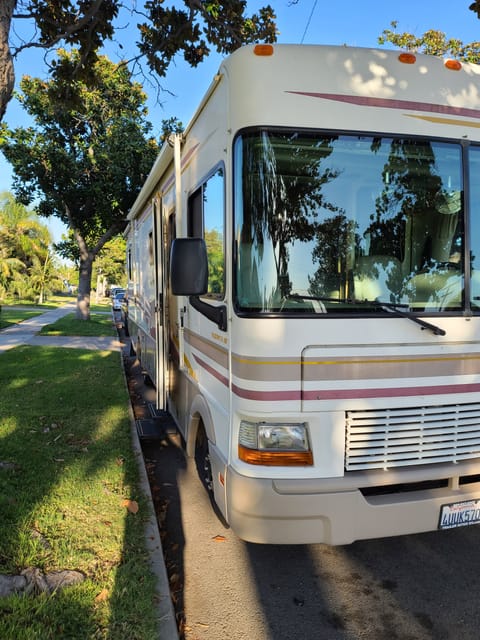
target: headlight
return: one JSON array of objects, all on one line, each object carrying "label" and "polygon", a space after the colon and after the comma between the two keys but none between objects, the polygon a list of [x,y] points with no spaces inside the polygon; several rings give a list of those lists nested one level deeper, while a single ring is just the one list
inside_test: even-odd
[{"label": "headlight", "polygon": [[272,423],[254,423],[241,420],[239,434],[239,458],[250,464],[284,466],[300,466],[313,465],[313,457],[310,446],[307,424],[303,423],[296,424]]}]

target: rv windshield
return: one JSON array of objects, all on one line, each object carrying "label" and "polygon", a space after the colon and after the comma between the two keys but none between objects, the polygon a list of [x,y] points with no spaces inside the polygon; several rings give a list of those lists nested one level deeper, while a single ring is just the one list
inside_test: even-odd
[{"label": "rv windshield", "polygon": [[322,133],[261,130],[237,136],[235,147],[235,179],[236,303],[238,311],[262,313],[362,313],[379,310],[378,304],[367,305],[367,301],[401,305],[418,312],[439,312],[461,310],[464,303],[464,242],[462,149],[460,144],[415,138],[356,135],[329,135]]}]

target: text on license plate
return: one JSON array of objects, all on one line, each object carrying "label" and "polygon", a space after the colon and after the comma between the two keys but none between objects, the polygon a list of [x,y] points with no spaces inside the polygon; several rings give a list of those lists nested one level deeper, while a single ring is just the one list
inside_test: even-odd
[{"label": "text on license plate", "polygon": [[480,500],[470,500],[468,501],[460,502],[443,505],[441,508],[438,529],[446,529],[475,524],[480,523]]}]

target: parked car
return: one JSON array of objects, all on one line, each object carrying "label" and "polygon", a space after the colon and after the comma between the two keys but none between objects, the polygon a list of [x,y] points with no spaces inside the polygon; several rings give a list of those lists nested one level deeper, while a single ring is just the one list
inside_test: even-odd
[{"label": "parked car", "polygon": [[112,309],[115,311],[121,311],[122,309],[122,303],[125,296],[125,290],[121,290],[116,293],[112,299]]},{"label": "parked car", "polygon": [[123,287],[113,286],[115,287],[111,287],[108,293],[112,299],[117,295],[117,293],[125,292],[125,290]]}]

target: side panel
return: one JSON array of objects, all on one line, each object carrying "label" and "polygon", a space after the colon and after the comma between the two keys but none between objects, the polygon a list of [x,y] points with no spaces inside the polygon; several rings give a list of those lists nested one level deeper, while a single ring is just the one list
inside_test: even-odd
[{"label": "side panel", "polygon": [[155,383],[155,361],[156,341],[155,318],[155,262],[153,216],[153,204],[149,203],[140,217],[132,222],[130,233],[132,269],[133,282],[129,285],[128,308],[128,328],[133,348],[141,360],[144,369]]},{"label": "side panel", "polygon": [[165,380],[166,374],[165,351],[165,312],[164,303],[165,281],[163,228],[162,213],[162,206],[160,198],[156,197],[153,202],[153,230],[154,260],[155,334],[156,339],[154,359],[154,366],[155,376],[154,380],[156,387],[156,404],[159,409],[166,409],[166,387]]},{"label": "side panel", "polygon": [[[188,298],[172,296],[169,300],[169,357],[171,368],[169,372],[169,409],[175,417],[187,444],[187,450],[190,455],[194,454],[197,429],[203,428],[209,440],[210,460],[213,470],[215,499],[221,511],[225,512],[225,488],[218,479],[224,475],[230,448],[230,375],[229,332],[219,329],[216,323],[195,309]],[[196,198],[195,214],[189,213],[189,203],[219,169],[224,177],[223,210],[217,190],[213,196],[211,181],[206,196],[210,204],[218,202],[218,237],[222,236],[224,263],[222,267],[225,279],[224,298],[218,295],[202,297],[202,301],[212,306],[226,306],[230,296],[230,276],[229,271],[231,259],[228,239],[231,219],[229,197],[231,190],[228,158],[231,134],[228,130],[227,86],[225,81],[220,81],[204,109],[190,126],[181,151],[181,205],[177,203],[175,232],[178,237],[196,235],[204,230],[203,221],[191,220],[205,205],[205,197]],[[165,254],[169,256],[169,245]],[[221,360],[221,374],[218,364]]]}]

